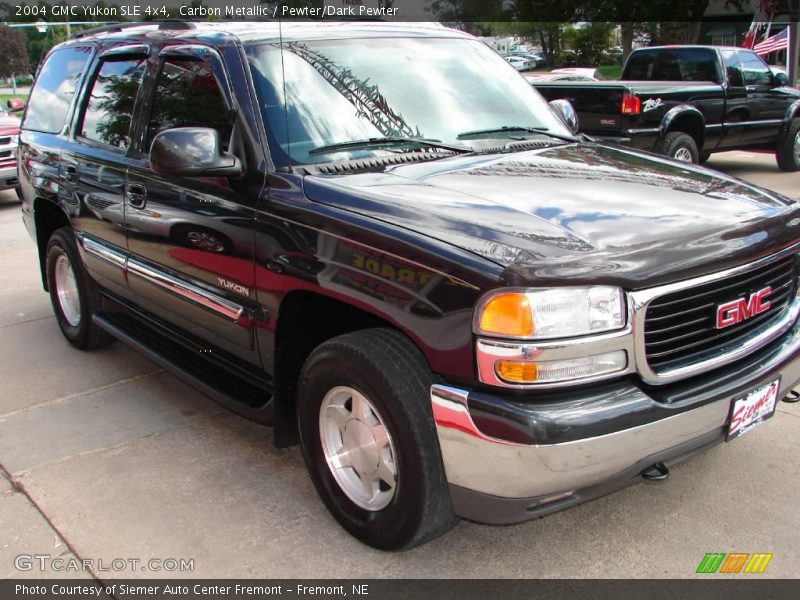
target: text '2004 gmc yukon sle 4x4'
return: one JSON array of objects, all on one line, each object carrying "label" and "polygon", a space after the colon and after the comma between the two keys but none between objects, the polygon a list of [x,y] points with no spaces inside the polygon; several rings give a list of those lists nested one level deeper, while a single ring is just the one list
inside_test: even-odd
[{"label": "text '2004 gmc yukon sle 4x4'", "polygon": [[243,416],[274,426],[277,445],[299,443],[317,491],[338,522],[364,542],[386,550],[413,547],[447,531],[459,517],[490,523],[511,523],[557,511],[642,478],[665,478],[669,465],[766,420],[800,379],[797,284],[800,243],[800,208],[785,198],[707,169],[577,138],[568,127],[563,105],[551,108],[501,57],[467,34],[428,24],[159,24],[106,28],[55,47],[39,71],[22,128],[19,159],[24,221],[38,244],[41,272],[62,332],[75,347],[90,350],[118,337]]},{"label": "text '2004 gmc yukon sle 4x4'", "polygon": [[606,141],[653,151],[687,162],[704,162],[712,153],[741,149],[774,150],[779,168],[786,171],[800,171],[800,90],[790,87],[784,73],[774,74],[758,55],[744,48],[704,46],[666,46],[642,48],[634,51],[627,60],[619,82],[533,82],[547,100],[566,99],[573,104],[581,123],[582,132]]}]

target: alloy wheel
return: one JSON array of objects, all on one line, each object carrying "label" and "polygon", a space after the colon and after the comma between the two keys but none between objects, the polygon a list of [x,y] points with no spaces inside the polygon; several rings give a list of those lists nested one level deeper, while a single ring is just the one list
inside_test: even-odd
[{"label": "alloy wheel", "polygon": [[328,391],[320,404],[319,427],[323,453],[329,468],[336,482],[348,498],[361,508],[370,511],[378,511],[386,507],[394,498],[397,482],[396,454],[393,441],[381,415],[370,400],[363,394],[350,386],[337,386]]}]

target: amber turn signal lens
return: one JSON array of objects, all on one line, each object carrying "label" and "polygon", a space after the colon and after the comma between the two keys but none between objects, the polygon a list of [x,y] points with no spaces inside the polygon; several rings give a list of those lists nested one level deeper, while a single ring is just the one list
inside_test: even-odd
[{"label": "amber turn signal lens", "polygon": [[506,361],[502,360],[496,362],[495,367],[496,374],[504,381],[515,383],[531,383],[536,381],[538,373],[538,369],[536,363],[530,363],[511,361]]},{"label": "amber turn signal lens", "polygon": [[480,328],[482,333],[497,335],[517,337],[531,337],[534,332],[534,324],[528,300],[524,294],[511,292],[494,295],[484,306],[480,318]]}]

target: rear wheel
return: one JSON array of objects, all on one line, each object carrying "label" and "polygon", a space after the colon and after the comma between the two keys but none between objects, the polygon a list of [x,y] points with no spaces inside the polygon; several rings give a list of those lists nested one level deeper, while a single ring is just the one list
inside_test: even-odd
[{"label": "rear wheel", "polygon": [[791,172],[800,170],[800,118],[795,118],[791,122],[786,134],[779,144],[776,153],[776,160],[780,169],[786,171]]},{"label": "rear wheel", "polygon": [[424,543],[448,531],[457,521],[453,511],[430,408],[429,391],[431,376],[424,359],[410,341],[398,332],[390,329],[369,329],[333,338],[321,345],[308,357],[301,374],[298,395],[298,421],[304,457],[316,489],[329,510],[344,528],[364,543],[385,550],[407,549]]},{"label": "rear wheel", "polygon": [[678,161],[697,164],[699,161],[699,153],[697,145],[691,136],[682,132],[671,132],[666,134],[658,148],[658,152]]},{"label": "rear wheel", "polygon": [[63,335],[73,345],[82,349],[92,349],[106,345],[114,339],[92,322],[92,315],[99,309],[100,303],[97,287],[86,272],[77,250],[73,231],[69,228],[62,228],[53,233],[47,245],[46,272],[48,287],[55,316]]}]

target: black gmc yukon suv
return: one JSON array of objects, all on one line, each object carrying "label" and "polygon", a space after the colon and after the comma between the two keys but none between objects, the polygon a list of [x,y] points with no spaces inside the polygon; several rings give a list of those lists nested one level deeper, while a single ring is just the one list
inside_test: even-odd
[{"label": "black gmc yukon suv", "polygon": [[399,24],[150,24],[104,28],[57,46],[42,63],[22,126],[18,161],[25,223],[38,246],[42,278],[64,336],[78,349],[95,349],[117,337],[250,420],[273,425],[276,445],[300,443],[314,484],[327,507],[346,529],[365,543],[384,549],[412,548],[449,530],[458,516],[487,523],[513,523],[563,509],[638,480],[666,478],[669,465],[721,441],[734,438],[773,414],[776,405],[800,379],[797,283],[800,246],[800,207],[786,198],[712,171],[633,150],[579,140],[552,109],[503,59],[471,36],[440,27]]},{"label": "black gmc yukon suv", "polygon": [[783,73],[774,74],[758,55],[744,48],[704,46],[666,46],[637,49],[627,59],[619,82],[533,82],[535,86],[547,100],[566,99],[573,104],[580,120],[582,132],[602,140],[653,151],[681,160],[694,163],[703,162],[713,153],[741,149],[774,150],[779,168],[786,171],[800,171],[800,90],[788,86],[788,80]]}]

